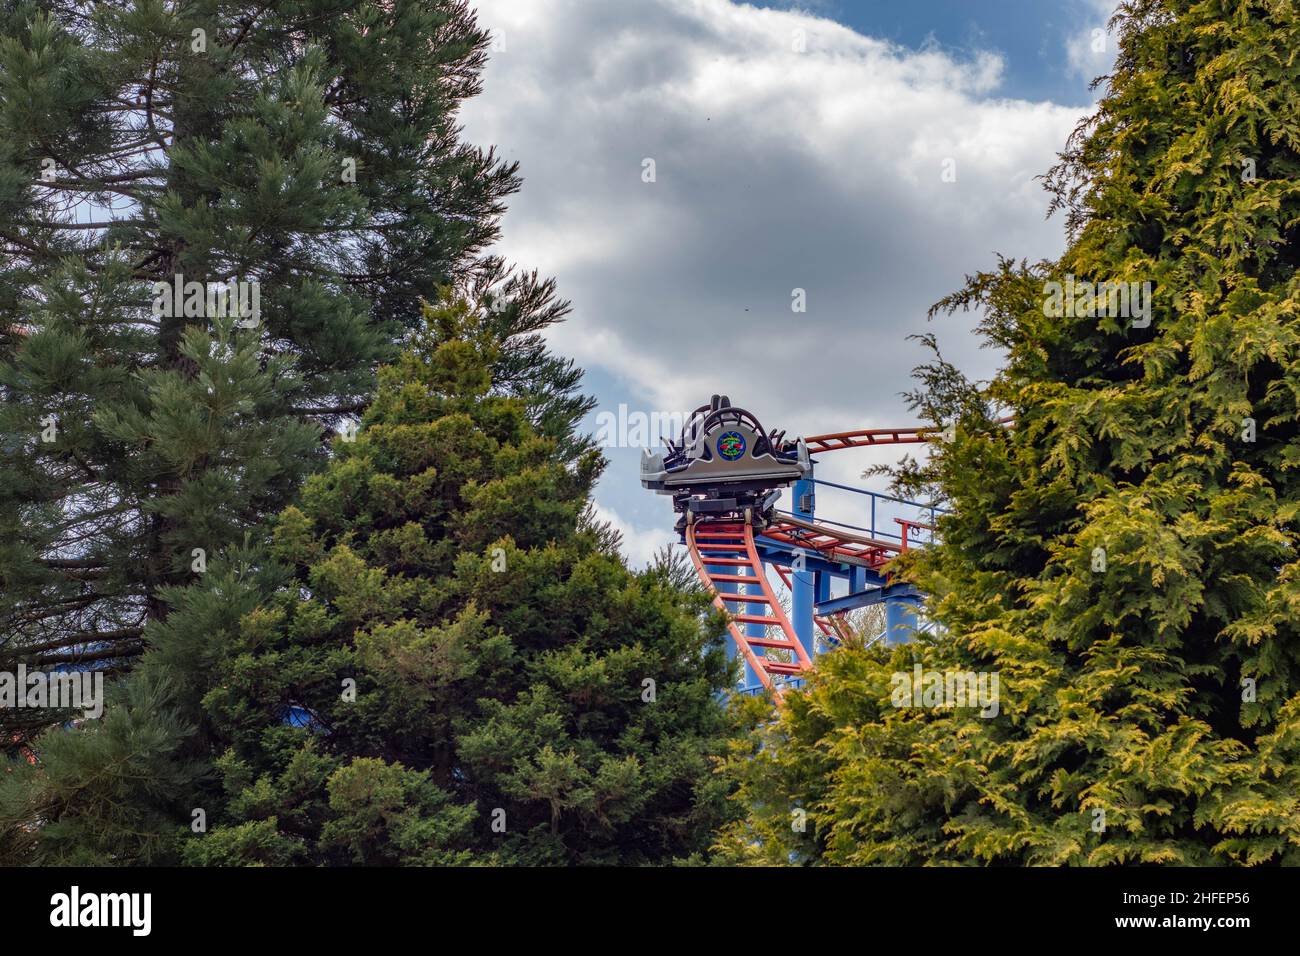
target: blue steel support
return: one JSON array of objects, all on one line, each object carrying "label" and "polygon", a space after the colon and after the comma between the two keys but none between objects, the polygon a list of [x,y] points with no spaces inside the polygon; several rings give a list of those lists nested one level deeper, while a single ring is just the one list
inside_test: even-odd
[{"label": "blue steel support", "polygon": [[921,598],[918,592],[909,584],[871,584],[864,590],[855,591],[841,597],[818,602],[815,609],[818,615],[830,615],[859,608],[880,605],[896,600],[914,598],[919,602]]},{"label": "blue steel support", "polygon": [[[792,592],[791,622],[810,659],[816,654],[813,620],[814,608],[814,572],[806,568],[799,570],[799,565],[795,565],[792,574],[791,588]],[[815,485],[810,473],[808,478],[797,481],[793,488],[793,501],[791,510],[796,516],[810,521],[814,519],[815,505]]]},{"label": "blue steel support", "polygon": [[857,593],[865,590],[867,586],[867,572],[865,568],[855,566],[851,566],[848,573],[849,587],[849,593]]},{"label": "blue steel support", "polygon": [[[816,571],[814,579],[814,613],[817,606],[830,599],[831,593],[831,576],[821,571]],[[829,648],[818,628],[818,638],[816,642],[821,646],[823,652]]]},{"label": "blue steel support", "polygon": [[885,642],[889,644],[905,643],[911,640],[917,628],[917,616],[920,603],[919,595],[907,594],[887,598],[885,602],[886,616]]}]

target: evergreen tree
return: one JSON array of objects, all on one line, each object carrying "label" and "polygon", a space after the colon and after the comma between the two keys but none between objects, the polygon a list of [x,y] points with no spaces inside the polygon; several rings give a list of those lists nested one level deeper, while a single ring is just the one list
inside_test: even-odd
[{"label": "evergreen tree", "polygon": [[[1300,284],[1300,136],[1295,128],[1300,22],[1293,3],[1134,0],[1117,20],[1120,54],[1097,113],[1078,130],[1047,182],[1067,214],[1072,240],[1061,260],[1033,265],[1004,261],[935,308],[979,308],[985,337],[1006,351],[1007,365],[989,386],[970,385],[941,359],[924,368],[916,404],[939,424],[958,426],[923,466],[903,469],[905,489],[939,488],[953,510],[941,523],[942,544],[911,557],[909,570],[946,632],[896,649],[828,654],[806,694],[792,695],[776,726],[761,728],[729,761],[749,814],[721,840],[734,859],[861,864],[1300,864],[1300,652],[1297,536],[1300,507]],[[998,674],[999,713],[893,700],[916,663],[928,671]],[[1151,318],[1052,300],[1071,277],[1076,281],[1152,283]],[[791,829],[790,814],[803,808],[807,827]],[[1012,428],[995,423],[1001,409],[1015,414]]]},{"label": "evergreen tree", "polygon": [[[502,360],[498,315],[456,301],[428,312],[428,324],[395,364],[380,371],[378,392],[353,440],[337,439],[334,459],[276,519],[269,554],[233,549],[201,583],[169,592],[174,611],[150,629],[151,649],[127,686],[140,696],[151,686],[174,690],[149,710],[156,749],[131,752],[139,771],[160,759],[165,783],[146,793],[137,774],[101,774],[136,831],[152,833],[150,844],[112,841],[118,822],[91,799],[25,769],[27,787],[0,788],[0,818],[46,820],[34,852],[48,860],[76,858],[90,846],[105,859],[159,862],[180,854],[191,864],[656,863],[702,854],[726,811],[724,784],[713,771],[729,726],[718,696],[731,680],[717,621],[702,617],[707,600],[675,588],[665,567],[633,575],[617,555],[617,536],[590,519],[589,492],[603,461],[590,447],[573,460],[569,442],[530,421],[529,401],[503,385],[518,380],[520,368]],[[51,744],[61,750],[127,751],[129,718],[120,716]],[[184,764],[195,753],[217,771],[207,778]],[[98,747],[72,742],[89,734],[109,738]],[[187,826],[202,809],[206,833]]]},{"label": "evergreen tree", "polygon": [[[93,666],[120,673],[140,655],[146,625],[167,615],[166,589],[196,580],[216,555],[291,500],[305,475],[325,461],[328,434],[366,404],[377,362],[391,360],[404,329],[418,322],[420,300],[451,280],[498,285],[504,325],[546,324],[562,306],[536,277],[507,278],[500,263],[473,258],[494,237],[504,198],[518,186],[514,165],[458,142],[457,105],[476,91],[487,40],[462,0],[203,0],[181,4],[150,0],[0,2],[0,485],[0,669]],[[51,718],[1,711],[0,748],[20,748]],[[558,427],[577,410],[562,404],[550,409]],[[182,301],[166,294],[180,283]]]}]

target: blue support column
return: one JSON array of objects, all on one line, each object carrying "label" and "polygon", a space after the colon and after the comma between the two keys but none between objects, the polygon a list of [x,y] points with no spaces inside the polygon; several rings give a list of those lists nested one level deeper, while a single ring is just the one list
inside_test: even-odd
[{"label": "blue support column", "polygon": [[[810,659],[815,655],[815,646],[813,616],[814,612],[814,573],[810,570],[797,570],[792,568],[791,584],[792,596],[791,621],[800,642],[804,647]],[[792,513],[806,520],[813,521],[815,510],[814,483],[811,477],[794,483]]]},{"label": "blue support column", "polygon": [[[817,571],[814,577],[814,594],[816,606],[824,602],[829,601],[831,596],[831,575],[822,571]],[[823,651],[827,649],[826,643],[822,639],[822,647]]]},{"label": "blue support column", "polygon": [[849,567],[848,582],[848,593],[852,594],[860,592],[865,590],[867,586],[867,572],[865,568],[856,566]]},{"label": "blue support column", "polygon": [[885,641],[889,644],[905,643],[911,640],[917,628],[917,615],[921,598],[915,595],[904,595],[887,598],[885,602],[886,616],[886,626]]}]

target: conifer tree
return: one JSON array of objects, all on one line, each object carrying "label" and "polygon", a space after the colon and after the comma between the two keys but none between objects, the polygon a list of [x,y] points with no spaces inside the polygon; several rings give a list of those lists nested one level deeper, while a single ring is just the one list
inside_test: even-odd
[{"label": "conifer tree", "polygon": [[[305,475],[325,461],[328,435],[366,404],[377,362],[391,360],[405,329],[418,321],[420,301],[446,282],[513,284],[499,321],[517,326],[547,322],[549,287],[532,277],[506,278],[498,261],[475,262],[477,251],[494,238],[504,198],[518,186],[514,165],[458,141],[456,106],[477,91],[487,40],[463,0],[296,0],[292,2],[119,0],[0,3],[0,544],[0,668],[94,666],[115,674],[129,668],[144,648],[144,627],[168,613],[165,590],[198,579],[217,555],[291,500]],[[0,748],[24,746],[51,718],[0,711]],[[558,429],[575,408],[553,407]],[[550,401],[539,381],[536,401]]]},{"label": "conifer tree", "polygon": [[[792,695],[779,721],[736,749],[729,764],[749,813],[720,841],[735,860],[845,864],[1297,864],[1300,860],[1300,635],[1297,625],[1300,411],[1300,132],[1295,125],[1300,19],[1292,3],[1133,0],[1117,19],[1120,53],[1097,111],[1076,133],[1047,181],[1069,225],[1071,242],[1059,262],[1001,262],[935,308],[980,310],[983,335],[1006,352],[1006,366],[987,387],[968,383],[941,359],[923,368],[916,405],[938,424],[957,426],[923,465],[903,469],[903,487],[942,491],[953,513],[941,520],[942,544],[912,556],[908,572],[926,593],[940,632],[892,650],[834,652],[823,658],[808,693]],[[937,697],[934,706],[915,706],[903,681],[918,663],[926,673],[997,673],[1001,697],[996,717]],[[1151,312],[1087,299],[1079,283],[1151,283]],[[806,827],[790,827],[794,810],[806,812]]]},{"label": "conifer tree", "polygon": [[703,595],[679,590],[664,568],[631,574],[617,554],[617,536],[590,518],[589,492],[604,463],[595,448],[570,457],[577,438],[547,434],[528,414],[529,401],[511,391],[521,368],[502,360],[498,315],[457,300],[428,311],[428,323],[394,365],[381,369],[377,394],[352,441],[341,435],[328,468],[306,481],[300,502],[278,515],[269,548],[231,549],[202,582],[169,592],[174,611],[150,629],[151,649],[126,687],[150,707],[123,698],[115,720],[52,740],[58,766],[75,765],[82,751],[131,755],[133,773],[98,773],[90,795],[29,768],[25,787],[0,787],[0,820],[45,820],[29,851],[46,860],[84,859],[153,862],[181,859],[196,865],[277,865],[657,863],[702,855],[726,811],[724,784],[713,771],[730,727],[718,696],[729,683],[729,665]]}]

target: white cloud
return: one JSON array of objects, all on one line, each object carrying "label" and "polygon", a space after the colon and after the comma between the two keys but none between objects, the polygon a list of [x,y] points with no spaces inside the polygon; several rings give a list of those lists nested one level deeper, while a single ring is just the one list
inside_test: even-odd
[{"label": "white cloud", "polygon": [[[907,335],[934,329],[947,355],[982,377],[992,372],[997,356],[977,348],[966,316],[927,325],[926,307],[961,284],[963,274],[993,265],[995,251],[1035,259],[1060,253],[1060,222],[1045,222],[1046,196],[1034,178],[1050,167],[1081,111],[997,96],[1004,63],[993,53],[958,59],[935,48],[912,52],[807,13],[759,9],[723,0],[479,0],[480,21],[507,39],[485,74],[485,93],[465,109],[466,136],[520,160],[526,185],[512,200],[498,252],[557,277],[575,312],[551,337],[555,347],[622,383],[647,410],[691,408],[720,391],[791,434],[909,423],[901,393],[924,354]],[[635,455],[614,455],[601,500],[630,515],[638,489]],[[806,289],[808,313],[791,313],[793,289]],[[641,182],[645,157],[656,162],[657,182]],[[947,159],[955,161],[956,182],[940,179]],[[796,29],[804,31],[807,52],[793,51]]]},{"label": "white cloud", "polygon": [[667,523],[668,527],[640,529],[636,528],[619,516],[617,512],[596,502],[594,506],[595,517],[598,521],[608,523],[623,536],[622,550],[630,565],[635,568],[645,567],[651,561],[656,551],[664,546],[678,541],[678,536],[670,530],[671,522]]},{"label": "white cloud", "polygon": [[[1115,60],[1118,45],[1115,36],[1108,29],[1108,25],[1118,6],[1117,0],[1082,0],[1079,18],[1075,26],[1066,33],[1065,46],[1068,67],[1071,74],[1087,82],[1109,72]],[[1102,95],[1100,88],[1096,95]]]}]

